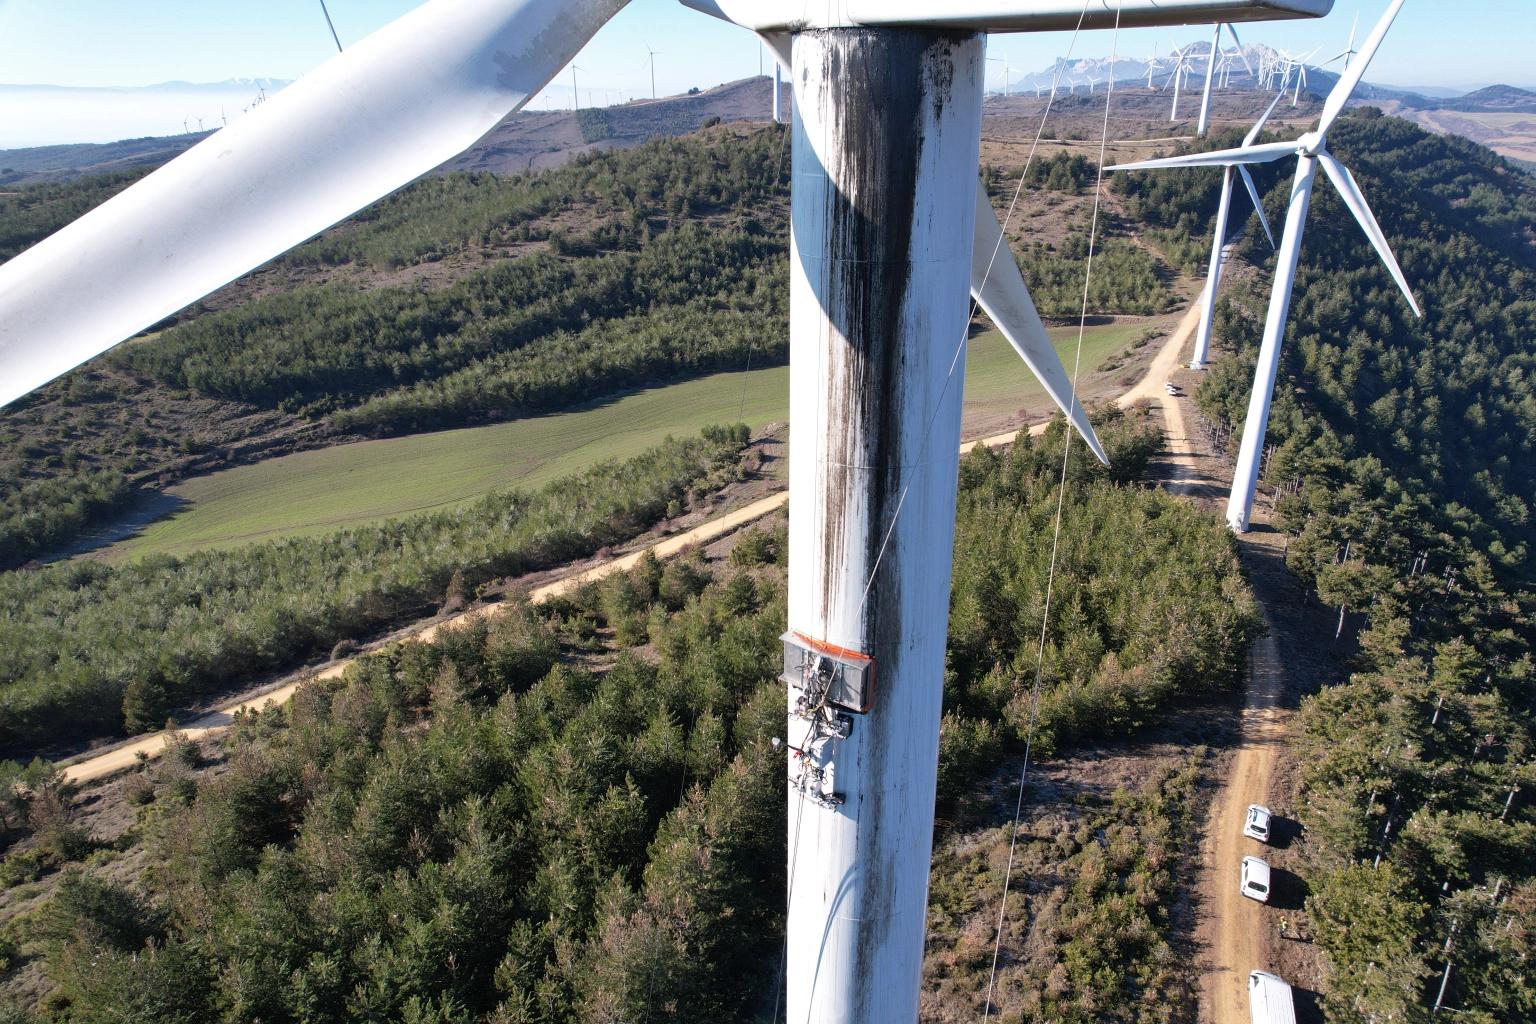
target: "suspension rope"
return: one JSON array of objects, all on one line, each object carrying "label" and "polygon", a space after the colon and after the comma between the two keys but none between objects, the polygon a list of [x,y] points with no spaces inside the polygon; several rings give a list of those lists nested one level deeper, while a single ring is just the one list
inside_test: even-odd
[{"label": "suspension rope", "polygon": [[[805,794],[806,778],[803,774],[798,786],[798,805],[796,815],[794,834],[791,838],[791,855],[786,898],[786,919],[785,938],[781,954],[778,982],[775,988],[775,1002],[773,1012],[769,1019],[772,1024],[777,1024],[780,1004],[783,999],[786,981],[788,945],[789,941],[787,916],[791,907],[799,850],[799,837],[806,799]],[[788,1011],[786,1005],[786,1024]]]},{"label": "suspension rope", "polygon": [[[1038,719],[1040,698],[1043,682],[1043,664],[1048,633],[1064,513],[1072,435],[1070,426],[1065,433],[1053,537],[1034,679],[1032,684],[1023,763],[1021,767],[1010,839],[1009,854],[1001,897],[982,1021],[990,1019],[1002,938],[1006,922],[1007,900],[1015,861],[1024,794]],[[1072,381],[1072,394],[1077,392],[1088,312],[1091,281],[1101,206],[1109,120],[1114,88],[1114,76],[1111,72],[1107,87],[1096,183],[1076,353]],[[1115,28],[1111,52],[1118,52],[1118,38],[1122,3],[1117,0]]]}]

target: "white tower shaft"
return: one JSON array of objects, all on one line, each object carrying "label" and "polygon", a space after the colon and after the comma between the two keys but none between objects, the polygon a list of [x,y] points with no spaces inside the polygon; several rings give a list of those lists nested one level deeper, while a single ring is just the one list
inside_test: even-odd
[{"label": "white tower shaft", "polygon": [[772,109],[773,120],[775,124],[782,124],[784,119],[782,109],[783,92],[782,67],[776,59],[774,67],[774,79]]},{"label": "white tower shaft", "polygon": [[1212,93],[1213,80],[1219,55],[1222,26],[1219,22],[1215,27],[1206,70],[1206,75],[1197,130],[1197,137],[1203,137],[1207,134]]},{"label": "white tower shaft", "polygon": [[1284,334],[1307,214],[1317,169],[1316,157],[1303,155],[1299,157],[1284,231],[1277,260],[1277,267],[1246,420],[1227,511],[1228,522],[1236,533],[1245,533],[1249,528],[1269,414],[1278,371],[1280,349]]},{"label": "white tower shaft", "polygon": [[1202,309],[1195,347],[1190,366],[1196,370],[1203,369],[1209,358],[1217,294],[1224,263],[1224,251],[1236,170],[1228,166],[1224,171],[1222,188],[1214,231],[1214,236],[1206,289],[1202,296]]},{"label": "white tower shaft", "polygon": [[790,891],[787,930],[787,1020],[814,1024],[916,1021],[930,858],[955,506],[963,373],[951,369],[967,323],[984,64],[982,37],[966,32],[848,28],[801,32],[793,46],[794,173],[791,268],[791,419],[789,628],[818,648],[871,657],[875,684],[866,713],[838,712],[849,725],[847,738],[810,735],[790,688]]}]

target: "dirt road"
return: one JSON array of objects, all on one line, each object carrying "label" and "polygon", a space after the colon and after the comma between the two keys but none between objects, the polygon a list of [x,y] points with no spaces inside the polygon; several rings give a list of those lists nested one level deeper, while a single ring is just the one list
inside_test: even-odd
[{"label": "dirt road", "polygon": [[1271,968],[1266,917],[1282,912],[1241,896],[1238,879],[1243,856],[1265,856],[1265,846],[1241,834],[1248,805],[1271,803],[1270,784],[1285,733],[1288,715],[1283,705],[1284,673],[1273,634],[1258,639],[1251,652],[1249,686],[1241,722],[1241,738],[1222,789],[1212,801],[1201,857],[1201,922],[1196,935],[1204,951],[1201,991],[1201,1020],[1215,1024],[1245,1024],[1249,1019],[1246,980],[1250,970]]},{"label": "dirt road", "polygon": [[[1245,1024],[1249,1019],[1246,980],[1250,970],[1272,968],[1269,948],[1270,918],[1283,912],[1243,897],[1238,890],[1242,857],[1265,854],[1265,846],[1241,834],[1248,805],[1272,803],[1271,785],[1290,713],[1284,706],[1285,676],[1272,626],[1266,614],[1266,635],[1256,642],[1250,656],[1250,669],[1239,739],[1222,786],[1212,801],[1201,851],[1197,940],[1202,950],[1201,967],[1200,1020],[1206,1024]],[[1122,408],[1143,399],[1160,405],[1167,429],[1164,486],[1172,492],[1199,499],[1220,499],[1226,494],[1226,475],[1217,471],[1212,457],[1198,450],[1189,433],[1188,398],[1169,398],[1163,386],[1168,379],[1189,383],[1194,374],[1181,368],[1178,360],[1199,324],[1198,298],[1141,382],[1118,400]]]},{"label": "dirt road", "polygon": [[[1248,805],[1271,803],[1271,783],[1290,713],[1284,708],[1285,676],[1272,626],[1266,615],[1267,634],[1257,641],[1251,653],[1248,687],[1240,725],[1240,738],[1222,786],[1211,803],[1201,854],[1200,877],[1200,920],[1196,938],[1202,948],[1200,1018],[1206,1024],[1245,1024],[1249,1019],[1246,980],[1251,969],[1270,969],[1268,917],[1282,912],[1243,897],[1239,891],[1240,864],[1244,855],[1264,856],[1265,846],[1243,836],[1241,831]],[[1117,400],[1122,408],[1143,400],[1157,404],[1164,414],[1166,434],[1165,488],[1193,498],[1220,498],[1226,494],[1225,474],[1216,471],[1210,456],[1198,450],[1189,433],[1188,398],[1171,398],[1163,387],[1168,380],[1190,383],[1193,374],[1181,367],[1181,359],[1199,323],[1198,298],[1152,363],[1145,378]]]}]

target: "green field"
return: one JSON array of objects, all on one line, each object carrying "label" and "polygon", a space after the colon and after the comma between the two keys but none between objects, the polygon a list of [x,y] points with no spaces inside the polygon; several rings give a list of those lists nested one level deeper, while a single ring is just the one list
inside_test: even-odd
[{"label": "green field", "polygon": [[[181,555],[199,549],[228,547],[272,537],[324,534],[346,527],[466,503],[489,491],[514,486],[535,486],[603,460],[628,458],[671,435],[689,435],[712,423],[744,421],[755,427],[787,418],[788,367],[776,367],[744,373],[727,373],[636,393],[592,408],[483,427],[364,442],[299,453],[184,481],[168,491],[185,504],[173,515],[148,525],[140,534],[108,549],[109,556]],[[1006,415],[1026,406],[1045,412],[1045,394],[1000,335],[993,332],[972,339],[966,370],[967,410]],[[1082,362],[1087,373],[1145,329],[1142,322],[1090,329]],[[1051,331],[1069,370],[1076,343],[1075,327]]]}]

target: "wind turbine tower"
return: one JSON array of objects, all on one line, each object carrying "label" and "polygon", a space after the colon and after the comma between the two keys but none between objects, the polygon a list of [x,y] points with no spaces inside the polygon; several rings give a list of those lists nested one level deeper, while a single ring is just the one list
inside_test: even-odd
[{"label": "wind turbine tower", "polygon": [[[1098,455],[1102,453],[1045,332],[978,178],[985,35],[992,32],[1111,29],[1326,15],[1333,0],[952,0],[775,0],[687,0],[687,5],[761,34],[790,69],[794,92],[791,221],[791,484],[788,622],[780,668],[786,685],[789,900],[785,987],[787,1019],[798,1024],[910,1024],[917,1019],[931,846],[955,510],[962,382],[954,376],[969,325],[967,295],[986,309]],[[195,147],[0,269],[0,405],[15,399],[420,176],[471,144],[539,92],[625,4],[625,0],[430,0],[301,79],[212,141]]]},{"label": "wind turbine tower", "polygon": [[1382,231],[1350,171],[1326,150],[1327,135],[1342,113],[1405,1],[1393,0],[1347,72],[1341,76],[1325,102],[1318,129],[1293,142],[1274,143],[1131,164],[1111,169],[1136,169],[1174,167],[1230,166],[1274,161],[1296,155],[1297,165],[1273,286],[1227,512],[1228,523],[1236,533],[1245,533],[1249,529],[1284,333],[1294,284],[1304,229],[1317,172],[1320,166],[1366,235],[1417,317],[1423,315]]},{"label": "wind turbine tower", "polygon": [[1207,135],[1213,80],[1217,70],[1218,59],[1221,53],[1221,42],[1222,30],[1226,29],[1231,35],[1245,64],[1249,64],[1241,42],[1232,26],[1221,22],[1215,27],[1208,59],[1200,113],[1196,133],[1199,138]]},{"label": "wind turbine tower", "polygon": [[[1267,237],[1273,247],[1274,239],[1257,186],[1246,166],[1228,164],[1224,169],[1222,186],[1213,234],[1213,243],[1206,287],[1201,297],[1201,316],[1190,368],[1196,370],[1203,370],[1209,357],[1217,293],[1223,269],[1230,208],[1234,189],[1234,176],[1241,176]],[[1278,93],[1270,106],[1244,139],[1243,147],[1252,146],[1282,97]],[[1108,167],[1109,172],[1162,166],[1157,160],[1143,163]]]}]

